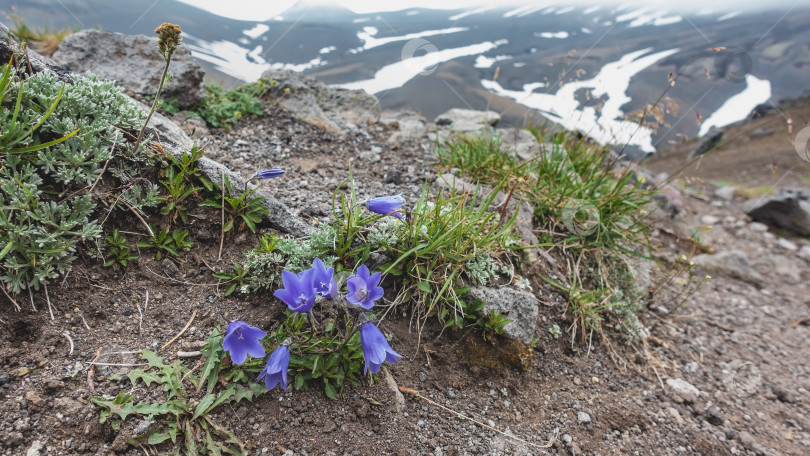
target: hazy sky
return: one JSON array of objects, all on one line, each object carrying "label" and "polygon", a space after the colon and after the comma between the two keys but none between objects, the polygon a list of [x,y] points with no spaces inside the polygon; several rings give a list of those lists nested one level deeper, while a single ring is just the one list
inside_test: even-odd
[{"label": "hazy sky", "polygon": [[[748,9],[789,9],[802,3],[807,4],[810,0],[713,0],[709,2],[705,0],[637,0],[557,0],[546,0],[522,1],[516,0],[499,1],[487,0],[398,0],[390,1],[368,0],[305,0],[300,3],[313,4],[338,4],[360,14],[389,11],[396,11],[415,8],[450,9],[471,9],[485,6],[530,5],[570,5],[579,4],[591,6],[600,5],[621,5],[687,12],[712,11],[736,11]],[[282,14],[287,9],[299,2],[298,0],[176,0],[191,5],[196,6],[221,16],[239,20],[262,22]]]}]

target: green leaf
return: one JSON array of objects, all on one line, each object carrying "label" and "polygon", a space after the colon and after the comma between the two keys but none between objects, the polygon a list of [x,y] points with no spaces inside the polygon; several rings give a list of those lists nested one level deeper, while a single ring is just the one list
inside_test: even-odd
[{"label": "green leaf", "polygon": [[150,445],[156,445],[161,443],[171,438],[171,436],[167,433],[157,432],[153,432],[155,433],[150,434],[146,442]]},{"label": "green leaf", "polygon": [[327,382],[326,381],[324,386],[325,390],[325,393],[329,398],[333,400],[337,400],[337,396],[336,391],[334,387],[331,383]]},{"label": "green leaf", "polygon": [[[195,420],[201,416],[206,413],[210,406],[217,400],[217,396],[213,394],[206,394],[200,401],[195,409],[194,413],[191,419]],[[227,392],[223,392],[220,396],[225,396]]]},{"label": "green leaf", "polygon": [[200,386],[206,384],[206,391],[208,394],[212,393],[218,381],[221,364],[225,353],[222,344],[223,339],[217,327],[211,333],[201,351],[205,359],[201,372],[201,377]]},{"label": "green leaf", "polygon": [[299,373],[300,374],[296,374],[294,382],[294,386],[296,390],[300,390],[303,387],[304,383],[304,379],[303,375]]},{"label": "green leaf", "polygon": [[431,290],[430,283],[425,281],[421,281],[417,283],[417,288],[425,293],[429,293]]}]

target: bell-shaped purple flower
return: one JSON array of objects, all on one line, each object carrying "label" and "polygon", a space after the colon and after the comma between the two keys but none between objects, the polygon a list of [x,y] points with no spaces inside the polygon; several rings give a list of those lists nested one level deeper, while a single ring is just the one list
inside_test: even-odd
[{"label": "bell-shaped purple flower", "polygon": [[313,282],[313,286],[316,294],[333,300],[337,294],[338,290],[337,284],[334,278],[334,268],[331,267],[327,268],[321,259],[315,258],[312,265]]},{"label": "bell-shaped purple flower", "polygon": [[383,215],[391,215],[401,219],[402,217],[397,210],[404,204],[405,200],[401,193],[393,196],[378,197],[370,199],[366,204],[369,211]]},{"label": "bell-shaped purple flower", "polygon": [[316,295],[313,284],[314,269],[309,269],[297,274],[284,270],[282,272],[282,281],[285,288],[274,291],[274,296],[286,303],[290,310],[301,313],[306,313],[313,307]]},{"label": "bell-shaped purple flower", "polygon": [[382,362],[395,363],[402,357],[391,348],[382,332],[371,322],[367,322],[362,325],[360,332],[361,344],[365,360],[364,376],[370,371],[373,375],[379,372]]},{"label": "bell-shaped purple flower", "polygon": [[265,367],[258,377],[259,381],[264,378],[265,385],[268,390],[272,390],[276,385],[280,383],[282,390],[286,391],[287,385],[287,374],[290,357],[290,352],[287,346],[281,345],[273,351]]},{"label": "bell-shaped purple flower", "polygon": [[248,354],[255,358],[261,358],[265,356],[265,351],[260,341],[268,335],[259,329],[251,326],[242,321],[233,321],[228,326],[226,334],[223,340],[223,349],[227,351],[233,363],[239,365],[245,362]]},{"label": "bell-shaped purple flower", "polygon": [[268,170],[258,171],[254,177],[263,179],[267,179],[279,177],[286,173],[285,171],[280,169],[266,169]]},{"label": "bell-shaped purple flower", "polygon": [[347,281],[347,285],[348,293],[346,297],[347,301],[353,304],[358,305],[365,309],[371,309],[375,301],[382,297],[384,293],[383,287],[378,286],[381,278],[381,273],[370,274],[369,270],[364,264],[358,268],[357,275],[351,276]]}]

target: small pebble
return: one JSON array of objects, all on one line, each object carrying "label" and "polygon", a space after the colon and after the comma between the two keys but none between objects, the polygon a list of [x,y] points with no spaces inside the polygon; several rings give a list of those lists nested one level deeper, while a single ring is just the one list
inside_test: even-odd
[{"label": "small pebble", "polygon": [[591,418],[589,414],[585,412],[580,411],[577,415],[578,422],[583,423],[589,423],[591,422]]}]

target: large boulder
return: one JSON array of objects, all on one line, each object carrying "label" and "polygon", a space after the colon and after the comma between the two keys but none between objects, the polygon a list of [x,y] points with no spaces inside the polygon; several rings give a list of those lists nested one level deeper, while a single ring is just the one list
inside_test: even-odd
[{"label": "large boulder", "polygon": [[[119,86],[139,95],[154,95],[159,85],[165,62],[157,50],[157,38],[143,35],[128,35],[97,30],[83,30],[65,38],[53,56],[54,61],[69,71],[78,73],[91,72],[105,79],[115,80]],[[169,70],[172,78],[163,90],[162,99],[175,99],[178,108],[187,108],[201,101],[204,95],[203,72],[200,66],[193,58],[188,48],[181,44],[173,55]]]},{"label": "large boulder", "polygon": [[769,197],[752,199],[744,203],[744,210],[754,220],[783,228],[804,236],[810,235],[810,191],[803,189],[784,189]]},{"label": "large boulder", "polygon": [[353,126],[371,122],[379,122],[381,112],[378,100],[364,91],[330,87],[319,81],[290,70],[267,70],[261,77],[275,81],[272,94],[277,99],[280,106],[294,114],[299,118],[309,123],[342,135]]}]

